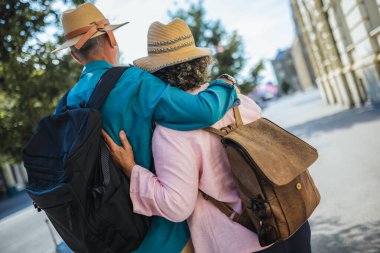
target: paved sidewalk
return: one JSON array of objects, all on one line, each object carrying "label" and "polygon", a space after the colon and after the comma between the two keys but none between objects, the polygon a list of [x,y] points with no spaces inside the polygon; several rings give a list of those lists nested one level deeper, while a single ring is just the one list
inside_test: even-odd
[{"label": "paved sidewalk", "polygon": [[25,191],[19,193],[15,196],[9,198],[3,199],[0,200],[0,220],[14,213],[27,207],[32,205],[32,201],[29,197]]},{"label": "paved sidewalk", "polygon": [[[53,239],[45,222],[46,216],[43,212],[38,212],[31,206],[6,217],[6,218],[0,220],[0,253],[51,253],[55,252],[55,245]],[[58,243],[62,241],[56,232],[55,233]]]},{"label": "paved sidewalk", "polygon": [[361,108],[347,109],[337,106],[326,106],[319,97],[318,91],[313,90],[284,98],[271,104],[268,109],[264,111],[264,116],[286,128],[291,132],[305,140],[317,148],[319,152],[319,158],[310,171],[320,191],[322,197],[320,205],[310,219],[312,227],[312,243],[313,253],[380,253],[380,247],[380,111],[367,106]]}]

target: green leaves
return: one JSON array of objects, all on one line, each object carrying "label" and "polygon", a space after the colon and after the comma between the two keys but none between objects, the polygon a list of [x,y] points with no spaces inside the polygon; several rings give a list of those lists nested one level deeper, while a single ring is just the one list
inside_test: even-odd
[{"label": "green leaves", "polygon": [[243,81],[243,83],[239,85],[240,91],[244,94],[248,94],[253,91],[255,87],[259,85],[262,79],[261,73],[264,68],[265,68],[263,60],[260,60],[256,65],[252,67],[249,77]]},{"label": "green leaves", "polygon": [[[239,77],[240,73],[245,66],[246,61],[242,37],[235,31],[228,33],[224,27],[220,20],[210,20],[206,18],[206,12],[202,0],[197,3],[191,4],[188,10],[182,9],[167,12],[171,18],[181,18],[188,24],[193,34],[196,45],[200,47],[207,47],[212,49],[215,62],[211,70],[211,78],[214,79],[221,74],[227,73],[236,77]],[[261,80],[260,72],[263,70],[264,66],[262,61],[255,66],[253,68],[249,77],[243,80],[243,84],[239,86],[243,94],[248,94],[256,87]]]},{"label": "green leaves", "polygon": [[[2,43],[0,49],[0,138],[1,142],[0,149],[0,164],[11,161],[16,162],[21,160],[21,150],[32,134],[34,129],[41,118],[53,112],[59,97],[70,87],[74,85],[78,78],[81,71],[81,66],[74,62],[69,55],[58,56],[50,53],[55,49],[54,42],[62,39],[56,35],[49,38],[44,33],[47,27],[57,27],[59,22],[57,13],[52,7],[58,0],[31,0],[27,1],[7,0],[6,3],[0,1],[0,36]],[[63,1],[69,5],[82,3],[82,1]]]},{"label": "green leaves", "polygon": [[235,76],[238,75],[244,66],[245,62],[244,53],[244,46],[241,37],[235,31],[229,34],[226,31],[220,20],[208,20],[206,17],[206,11],[203,5],[203,1],[198,1],[200,2],[191,4],[188,10],[183,9],[179,9],[173,12],[168,13],[171,18],[181,18],[188,24],[193,34],[196,45],[200,47],[207,47],[212,49],[214,53],[213,55],[215,62],[211,72],[211,78],[215,78],[224,72]]}]

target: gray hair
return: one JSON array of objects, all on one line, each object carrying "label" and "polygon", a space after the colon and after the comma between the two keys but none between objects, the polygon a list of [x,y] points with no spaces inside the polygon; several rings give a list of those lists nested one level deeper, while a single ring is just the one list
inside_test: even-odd
[{"label": "gray hair", "polygon": [[107,38],[106,38],[105,34],[92,38],[85,43],[80,49],[77,49],[73,46],[70,47],[71,51],[81,59],[84,60],[89,58],[90,54],[98,50],[102,50],[102,49]]}]

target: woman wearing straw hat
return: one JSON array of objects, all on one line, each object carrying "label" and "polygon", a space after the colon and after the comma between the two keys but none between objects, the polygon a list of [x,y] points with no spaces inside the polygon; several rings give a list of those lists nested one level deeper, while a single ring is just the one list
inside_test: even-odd
[{"label": "woman wearing straw hat", "polygon": [[[135,164],[132,151],[125,133],[121,131],[119,135],[123,146],[116,145],[105,132],[103,134],[115,160],[131,179],[131,196],[135,212],[146,215],[159,215],[176,222],[187,220],[191,233],[192,241],[196,252],[274,252],[305,253],[310,252],[310,231],[307,226],[297,236],[298,241],[292,244],[287,242],[264,249],[260,245],[256,234],[231,220],[209,201],[205,200],[199,190],[216,199],[229,204],[237,212],[241,212],[241,201],[234,184],[227,157],[219,137],[203,130],[185,131],[173,130],[157,124],[154,132],[152,146],[156,175],[141,166]],[[190,30],[183,20],[177,19],[166,25],[156,21],[150,26],[148,34],[148,56],[134,61],[135,65],[147,70],[167,82],[190,93],[195,94],[207,88],[208,69],[211,62],[210,50],[196,47]],[[261,111],[255,102],[243,95],[239,95],[241,103],[239,107],[244,123],[249,123],[261,117]],[[232,110],[213,126],[218,129],[235,122]]]},{"label": "woman wearing straw hat", "polygon": [[[172,87],[144,70],[131,66],[124,72],[107,98],[101,110],[103,117],[103,128],[116,140],[117,134],[122,128],[128,133],[128,137],[136,153],[135,158],[147,168],[152,168],[151,141],[153,120],[174,129],[185,130],[202,128],[214,123],[223,116],[237,98],[236,92],[230,84],[220,80],[214,81],[208,89],[196,95],[191,95],[179,89]],[[62,23],[66,41],[55,50],[70,48],[71,54],[84,68],[79,80],[70,91],[67,98],[67,106],[76,108],[86,104],[101,76],[109,69],[118,64],[118,47],[112,31],[128,23],[116,24],[110,24],[109,20],[91,3],[86,3],[74,9],[65,11],[62,16]],[[189,231],[186,223],[174,223],[162,217],[153,217],[149,232],[136,252],[181,252],[189,238]],[[195,106],[197,111],[193,111]]]}]

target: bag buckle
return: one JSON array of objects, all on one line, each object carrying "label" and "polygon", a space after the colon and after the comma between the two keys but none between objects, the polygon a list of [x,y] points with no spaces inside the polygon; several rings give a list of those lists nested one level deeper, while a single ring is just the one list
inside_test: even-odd
[{"label": "bag buckle", "polygon": [[33,200],[33,205],[35,209],[39,212],[43,211],[42,210]]}]

